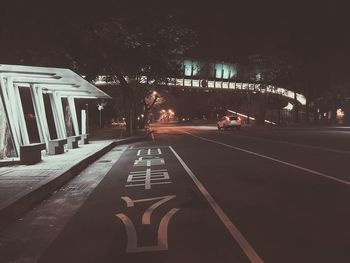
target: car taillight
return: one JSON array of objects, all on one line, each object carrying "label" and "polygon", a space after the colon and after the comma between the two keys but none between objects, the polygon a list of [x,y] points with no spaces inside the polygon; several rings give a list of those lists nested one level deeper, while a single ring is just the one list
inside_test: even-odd
[{"label": "car taillight", "polygon": [[238,121],[241,121],[241,117],[238,117]]}]

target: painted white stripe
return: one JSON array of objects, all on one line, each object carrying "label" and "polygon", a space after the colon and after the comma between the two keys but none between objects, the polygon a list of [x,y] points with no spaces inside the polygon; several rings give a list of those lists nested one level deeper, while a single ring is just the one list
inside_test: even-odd
[{"label": "painted white stripe", "polygon": [[217,141],[209,139],[189,133],[190,132],[180,131],[182,132],[202,140],[214,143],[230,148],[247,153],[253,155],[266,159],[282,164],[298,169],[317,175],[337,182],[350,186],[350,182],[330,176],[326,174],[313,170],[294,164],[287,162],[271,157],[251,151],[241,148],[237,147]]},{"label": "painted white stripe", "polygon": [[205,197],[209,204],[225,226],[231,235],[237,242],[246,255],[249,259],[251,263],[263,263],[263,261],[258,255],[253,248],[241,233],[238,229],[228,217],[222,209],[194,174],[182,159],[175,151],[170,145],[169,147],[170,149],[186,171],[197,187],[204,197]]},{"label": "painted white stripe", "polygon": [[146,146],[148,147],[144,146],[146,147],[135,147],[131,148],[134,150],[145,149],[153,148],[151,149],[158,148],[168,148],[168,146]]},{"label": "painted white stripe", "polygon": [[237,137],[253,139],[261,141],[263,141],[275,143],[290,145],[299,147],[308,148],[312,149],[325,151],[337,153],[342,154],[350,154],[350,151],[322,147],[303,144],[294,143],[285,141],[269,139],[256,137],[254,136],[240,135],[234,134],[227,132],[220,132],[220,134],[225,134],[233,137]]},{"label": "painted white stripe", "polygon": [[[130,185],[125,185],[125,187],[129,187],[140,186],[145,186],[145,184],[128,184]],[[172,182],[152,182],[152,186],[153,185],[168,184]]]}]

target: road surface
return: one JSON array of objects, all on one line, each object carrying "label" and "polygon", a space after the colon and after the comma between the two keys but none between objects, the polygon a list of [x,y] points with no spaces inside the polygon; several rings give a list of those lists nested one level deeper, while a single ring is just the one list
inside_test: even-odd
[{"label": "road surface", "polygon": [[[69,189],[69,184],[59,191],[1,234],[0,247],[1,262],[160,262],[245,262],[294,263],[327,262],[350,263],[350,207],[347,203],[350,199],[350,131],[330,129],[267,129],[243,128],[239,131],[218,131],[212,126],[175,126],[165,125],[156,127],[152,140],[120,147],[112,151],[89,172],[84,172],[91,176],[95,175],[99,178],[87,187],[74,188],[74,192],[68,195],[62,190]],[[80,178],[85,182],[84,177],[84,173]]]}]

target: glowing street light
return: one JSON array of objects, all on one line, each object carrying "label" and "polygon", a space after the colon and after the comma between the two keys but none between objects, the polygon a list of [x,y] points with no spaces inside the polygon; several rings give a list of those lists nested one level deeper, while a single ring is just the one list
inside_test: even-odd
[{"label": "glowing street light", "polygon": [[107,102],[99,102],[101,103],[97,103],[97,108],[99,112],[99,125],[101,129],[102,127],[102,111],[107,104]]}]

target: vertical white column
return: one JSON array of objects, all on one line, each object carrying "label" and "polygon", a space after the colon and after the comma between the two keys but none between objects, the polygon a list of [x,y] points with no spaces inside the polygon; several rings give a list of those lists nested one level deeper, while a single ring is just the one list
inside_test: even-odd
[{"label": "vertical white column", "polygon": [[6,110],[10,128],[13,138],[14,142],[14,146],[18,155],[19,155],[19,146],[21,142],[20,141],[20,136],[19,132],[18,125],[15,120],[14,117],[10,103],[10,101],[7,90],[8,90],[7,83],[0,74],[0,86],[3,98],[3,104]]},{"label": "vertical white column", "polygon": [[38,87],[36,90],[37,95],[40,107],[40,113],[42,117],[42,122],[45,134],[45,136],[49,141],[51,138],[49,128],[47,120],[46,109],[45,110],[44,96],[42,87]]},{"label": "vertical white column", "polygon": [[[47,118],[44,101],[43,95],[43,88],[40,86],[34,86],[36,87],[35,90],[34,90],[38,99],[38,105],[40,109],[41,121],[41,122],[43,126],[44,136],[48,141],[51,139]],[[48,143],[47,146],[48,148]]]},{"label": "vertical white column", "polygon": [[85,110],[81,110],[81,122],[82,132],[80,133],[85,134],[86,134],[87,130],[87,123],[86,112]]},{"label": "vertical white column", "polygon": [[47,122],[44,104],[43,107],[41,103],[41,98],[43,103],[42,95],[40,87],[37,86],[39,85],[31,85],[31,92],[35,113],[39,131],[40,139],[41,142],[45,142],[47,150],[48,148],[48,144],[50,139],[50,135],[47,123]]},{"label": "vertical white column", "polygon": [[23,107],[19,93],[19,89],[17,85],[14,85],[11,78],[8,78],[8,85],[10,93],[10,101],[12,106],[17,108],[13,108],[13,111],[16,116],[19,128],[21,134],[22,142],[23,145],[27,145],[30,144],[28,132],[25,120],[23,109]]},{"label": "vertical white column", "polygon": [[30,92],[32,100],[35,116],[36,121],[38,129],[40,140],[40,142],[45,142],[44,133],[42,126],[42,119],[40,115],[40,110],[38,100],[35,92],[35,88],[34,85],[31,84],[30,87]]},{"label": "vertical white column", "polygon": [[62,138],[66,138],[67,136],[67,131],[65,123],[64,112],[62,103],[62,99],[60,95],[56,92],[54,92],[54,98],[56,102],[57,107],[57,111],[59,118],[60,122],[60,126],[62,134],[63,135]]},{"label": "vertical white column", "polygon": [[54,121],[56,129],[57,137],[60,138],[65,138],[65,134],[62,131],[60,119],[58,111],[59,111],[57,104],[57,102],[53,93],[51,93],[49,94],[50,102],[54,118]]},{"label": "vertical white column", "polygon": [[73,125],[74,129],[75,135],[79,135],[79,127],[78,123],[76,110],[74,98],[72,97],[67,97],[69,107],[72,118]]}]

